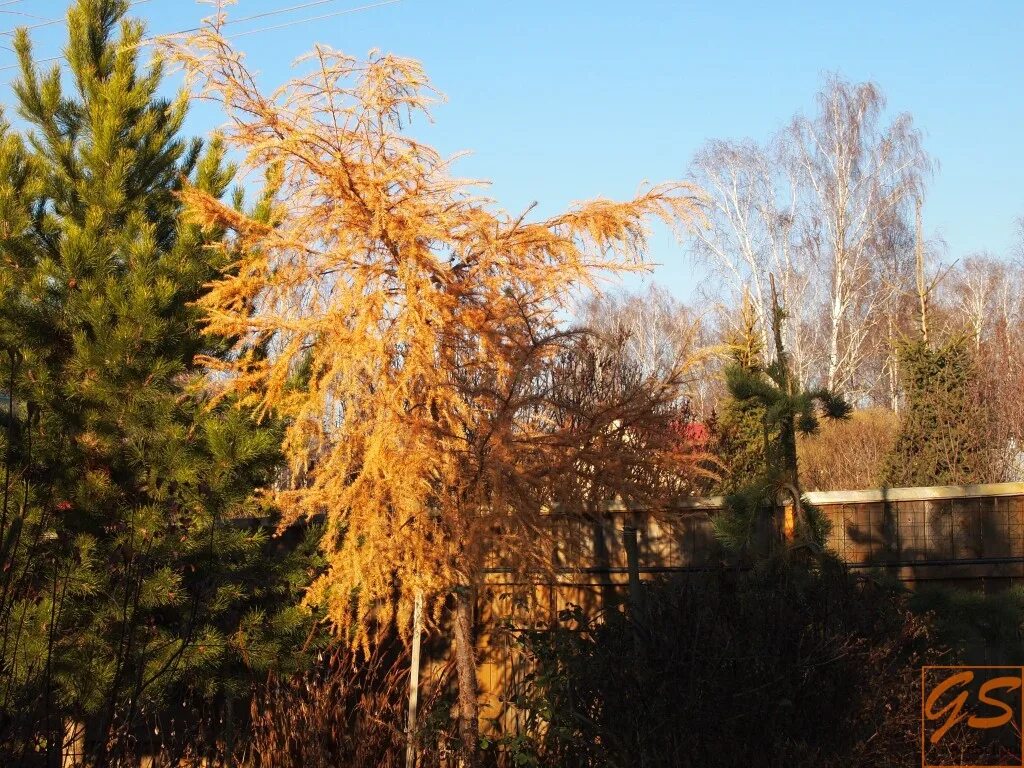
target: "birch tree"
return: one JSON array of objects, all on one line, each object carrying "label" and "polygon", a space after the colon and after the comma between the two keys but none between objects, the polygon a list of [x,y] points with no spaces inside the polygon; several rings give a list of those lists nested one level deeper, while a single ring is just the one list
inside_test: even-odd
[{"label": "birch tree", "polygon": [[771,307],[769,276],[774,274],[782,301],[794,309],[785,327],[785,341],[792,354],[792,362],[798,378],[806,378],[810,362],[804,309],[811,305],[809,274],[794,240],[798,209],[798,188],[791,164],[786,160],[784,144],[775,140],[765,147],[750,141],[736,142],[713,140],[699,150],[691,166],[691,175],[709,194],[708,214],[709,225],[699,230],[692,241],[692,252],[697,259],[711,268],[715,287],[713,299],[725,302],[723,309],[728,313],[734,312],[744,294],[748,294],[762,340],[761,349],[771,350]]},{"label": "birch tree", "polygon": [[664,380],[682,367],[692,371],[684,391],[679,392],[695,415],[704,416],[710,411],[711,394],[708,390],[713,378],[705,365],[707,355],[703,352],[712,345],[704,319],[659,286],[651,286],[644,292],[594,295],[582,307],[581,320],[606,350],[627,363],[635,366],[648,381]]},{"label": "birch tree", "polygon": [[1020,447],[1024,442],[1024,399],[1021,394],[1024,377],[1024,357],[1021,353],[1024,328],[1024,303],[1020,294],[1021,266],[989,254],[983,253],[968,256],[949,270],[940,284],[936,300],[944,325],[938,329],[943,335],[968,338],[976,364],[976,398],[984,405],[988,420],[984,427],[991,456],[983,480],[1014,481],[1021,477]]},{"label": "birch tree", "polygon": [[973,254],[965,259],[949,277],[949,300],[958,322],[970,335],[976,353],[980,352],[982,343],[989,340],[995,341],[995,330],[1002,323],[1010,324],[1013,310],[1012,294],[1009,289],[1009,271],[1006,265],[988,254]]},{"label": "birch tree", "polygon": [[882,260],[880,231],[923,195],[924,182],[931,170],[931,163],[921,144],[921,136],[908,113],[897,115],[890,123],[884,124],[885,97],[875,83],[852,83],[836,75],[829,75],[817,97],[818,111],[814,118],[796,117],[787,132],[799,173],[800,192],[800,242],[817,271],[824,293],[823,345],[826,364],[823,384],[829,389],[849,387],[862,360],[871,327],[880,320],[880,267]]},{"label": "birch tree", "polygon": [[[872,246],[878,255],[876,292],[875,301],[878,317],[873,318],[864,342],[864,348],[852,387],[859,393],[861,399],[898,411],[901,391],[898,346],[900,339],[913,332],[919,323],[915,276],[915,234],[899,210],[881,225]],[[929,247],[925,252],[926,256],[933,253]]]},{"label": "birch tree", "polygon": [[891,321],[903,304],[907,278],[913,274],[907,240],[909,209],[921,196],[931,166],[909,114],[885,122],[885,98],[874,83],[853,84],[835,75],[827,77],[818,97],[818,110],[812,118],[799,116],[763,146],[750,141],[711,141],[696,154],[690,172],[708,192],[710,225],[693,240],[692,255],[713,269],[714,298],[724,302],[725,312],[735,312],[744,292],[748,293],[758,321],[763,349],[770,349],[770,305],[767,288],[770,274],[775,276],[781,299],[788,309],[784,338],[797,379],[829,389],[849,391],[858,401],[878,388],[880,352],[890,385],[898,381],[892,342],[901,330]]}]

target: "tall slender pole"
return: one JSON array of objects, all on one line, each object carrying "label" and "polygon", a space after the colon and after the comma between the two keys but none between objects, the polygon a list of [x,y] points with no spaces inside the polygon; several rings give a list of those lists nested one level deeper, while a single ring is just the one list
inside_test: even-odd
[{"label": "tall slender pole", "polygon": [[928,344],[928,327],[927,323],[928,297],[929,288],[926,284],[922,218],[921,214],[922,202],[919,195],[915,200],[915,255],[916,277],[920,308],[920,323],[921,337],[924,344]]},{"label": "tall slender pole", "polygon": [[423,595],[421,590],[417,590],[414,600],[413,631],[410,670],[408,714],[407,727],[406,768],[414,768],[415,762],[415,746],[414,741],[416,726],[418,698],[422,625]]},{"label": "tall slender pole", "polygon": [[[772,303],[772,328],[775,346],[775,355],[779,378],[778,385],[786,397],[792,399],[795,394],[795,384],[792,373],[789,368],[789,361],[784,347],[782,325],[786,312],[780,303],[773,273],[769,273]],[[794,417],[791,409],[787,409],[781,420],[779,441],[781,446],[787,481],[798,488],[799,483],[798,478],[795,424]]]}]

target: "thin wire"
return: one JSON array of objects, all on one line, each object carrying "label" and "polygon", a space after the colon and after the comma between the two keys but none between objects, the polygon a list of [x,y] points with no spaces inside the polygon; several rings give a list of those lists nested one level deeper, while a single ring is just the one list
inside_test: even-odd
[{"label": "thin wire", "polygon": [[22,16],[34,19],[47,21],[48,23],[52,20],[42,16],[21,11],[13,10],[0,10],[0,13],[14,15]]},{"label": "thin wire", "polygon": [[15,4],[19,2],[22,2],[22,0],[6,0],[6,2],[0,2],[0,7],[2,7]]},{"label": "thin wire", "polygon": [[[56,56],[38,59],[33,60],[32,64],[41,64],[59,61],[64,58],[61,54]],[[21,64],[13,64],[0,67],[0,71],[5,71],[18,68]]]},{"label": "thin wire", "polygon": [[[345,9],[314,17],[310,17],[280,24],[246,31],[227,36],[230,39],[266,31],[271,31],[300,24],[363,11],[400,2],[402,0],[383,0],[379,2],[353,8]],[[274,15],[301,8],[335,1],[337,0],[318,0],[312,2],[233,20],[227,20],[222,26]],[[164,38],[201,30],[202,26],[163,34],[141,40],[139,45],[145,44]],[[63,56],[58,55],[51,57],[33,60],[34,64],[48,63],[62,60]],[[18,68],[18,64],[0,67],[0,72]],[[150,0],[139,0],[136,4],[141,4]]]},{"label": "thin wire", "polygon": [[[49,26],[66,21],[64,17],[57,17],[59,18],[47,19],[36,24],[29,25],[24,27],[18,27],[14,29],[0,31],[0,35],[5,35],[12,36],[18,28],[23,28],[27,30],[31,30]],[[152,1],[150,0],[136,0],[128,7],[133,7]],[[9,0],[8,5],[12,2],[19,2],[22,0]],[[9,11],[5,13],[19,13],[14,11]],[[20,14],[23,15],[31,15],[29,14]],[[33,17],[36,18],[44,18],[42,17]]]},{"label": "thin wire", "polygon": [[[337,0],[313,0],[313,1],[273,10],[267,11],[236,19],[228,19],[224,25],[241,23],[292,11],[321,5],[331,2],[337,2]],[[64,22],[63,18],[46,19],[37,15],[32,18],[44,19],[42,23],[24,27],[29,30]],[[201,30],[201,27],[195,27],[168,34],[184,34]],[[132,4],[133,7],[151,0],[138,0]],[[0,31],[0,34],[11,35],[16,30]],[[16,11],[0,11],[0,13],[20,13]],[[21,0],[8,0],[8,2],[21,2]]]},{"label": "thin wire", "polygon": [[[338,0],[312,0],[312,1],[234,19],[229,18],[224,21],[221,27],[278,15],[289,12],[326,4]],[[367,6],[339,11],[321,16],[307,18],[287,23],[280,26],[287,26],[312,21],[362,10],[399,1],[400,0],[388,0],[388,2],[382,2]],[[200,26],[155,36],[141,41],[145,43],[166,37],[200,31],[205,27]],[[236,37],[257,32],[280,28],[276,26],[271,26],[236,34],[228,37]]]},{"label": "thin wire", "polygon": [[[227,19],[224,24],[225,26],[229,24],[238,23],[281,14],[295,10],[299,10],[311,7],[322,5],[337,0],[314,0],[314,1],[264,12],[236,19]],[[200,28],[193,28],[176,34],[195,31],[199,31]]]},{"label": "thin wire", "polygon": [[310,17],[281,24],[242,32],[227,36],[229,39],[233,39],[244,36],[261,32],[276,30],[313,21],[321,20],[362,11],[393,4],[400,2],[400,0],[383,0],[379,2],[357,7],[338,11],[313,17]]}]

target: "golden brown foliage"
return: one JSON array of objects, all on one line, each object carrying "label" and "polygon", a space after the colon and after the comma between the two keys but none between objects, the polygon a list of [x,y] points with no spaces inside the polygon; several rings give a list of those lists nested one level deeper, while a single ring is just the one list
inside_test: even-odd
[{"label": "golden brown foliage", "polygon": [[802,485],[805,489],[823,491],[881,488],[884,462],[894,443],[899,424],[899,417],[887,409],[872,408],[853,412],[849,420],[840,421],[824,420],[817,434],[800,438],[798,442],[799,463]]},{"label": "golden brown foliage", "polygon": [[226,141],[244,156],[244,167],[267,173],[269,212],[263,218],[243,213],[195,188],[184,193],[193,216],[205,225],[230,228],[233,266],[204,298],[210,332],[237,339],[231,362],[207,361],[224,372],[225,389],[287,421],[288,481],[273,494],[289,520],[325,514],[328,569],[309,594],[356,643],[370,639],[369,626],[393,620],[407,632],[414,593],[426,593],[435,622],[452,587],[474,584],[488,556],[506,552],[505,564],[516,570],[548,566],[547,512],[581,498],[581,486],[636,497],[678,490],[689,460],[678,441],[643,436],[660,404],[678,398],[679,370],[653,386],[629,388],[610,401],[569,397],[555,375],[579,341],[562,323],[576,288],[593,287],[598,273],[642,268],[646,216],[675,226],[692,222],[699,208],[695,190],[680,182],[650,187],[628,202],[592,200],[545,221],[507,215],[477,193],[478,185],[451,176],[451,162],[404,132],[409,119],[426,111],[435,97],[418,62],[373,52],[365,62],[318,45],[305,62],[308,72],[267,96],[217,29],[220,20],[170,51],[197,81],[202,94],[223,103],[227,112]]}]

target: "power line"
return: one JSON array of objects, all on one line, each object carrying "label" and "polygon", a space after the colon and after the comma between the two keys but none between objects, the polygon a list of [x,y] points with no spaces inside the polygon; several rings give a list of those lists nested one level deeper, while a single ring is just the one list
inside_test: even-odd
[{"label": "power line", "polygon": [[[22,28],[26,30],[31,30],[49,26],[65,22],[64,16],[59,18],[45,19],[38,23],[8,30],[0,31],[0,35],[6,35],[11,36],[15,33],[17,29]],[[136,0],[128,7],[133,7],[152,1],[150,0]],[[22,0],[9,0],[12,2],[19,2]],[[8,13],[19,13],[14,11]],[[34,17],[38,19],[43,17]],[[20,14],[23,15],[31,15],[29,14]]]},{"label": "power line", "polygon": [[[51,25],[64,20],[62,18],[45,20],[38,24],[28,26],[26,29],[32,29]],[[24,0],[6,0],[0,3],[0,7],[4,7],[16,4]],[[34,63],[43,63],[57,60],[62,57],[59,56],[36,60]],[[35,18],[43,18],[16,11],[0,11],[0,13],[18,14],[28,16]],[[0,31],[0,35],[12,35],[14,30]],[[5,50],[16,53],[13,49],[5,45],[0,45]],[[11,65],[6,67],[0,68],[0,71],[14,68],[18,65]],[[148,0],[139,0],[132,5],[150,1]]]},{"label": "power line", "polygon": [[313,21],[321,20],[362,11],[393,4],[400,2],[400,0],[382,0],[382,1],[358,7],[341,10],[334,12],[284,23],[272,26],[249,30],[228,36],[229,39],[232,39],[256,33],[281,29],[288,27]]},{"label": "power line", "polygon": [[[272,30],[294,25],[365,10],[398,2],[401,0],[384,0],[384,1],[354,8],[346,9],[319,16],[309,17],[279,25],[255,29],[227,36],[229,39],[259,32]],[[312,0],[312,1],[259,13],[235,19],[227,19],[220,26],[222,27],[246,22],[321,5],[332,2],[337,2],[337,0]],[[154,36],[141,41],[145,43],[168,37],[200,31],[205,27],[200,26]]]},{"label": "power line", "polygon": [[[244,17],[226,20],[223,26],[242,23],[262,18],[278,15],[289,12],[326,4],[338,0],[312,0],[312,1],[259,13]],[[26,31],[64,22],[64,18],[45,19],[44,17],[32,16],[43,20],[40,24],[25,26]],[[167,34],[183,34],[200,31],[201,27],[195,27]],[[152,0],[137,0],[131,3],[131,7],[145,3]],[[14,35],[15,29],[0,31],[1,35]],[[8,2],[21,2],[21,0],[8,0]],[[15,10],[7,13],[20,13]],[[32,14],[21,14],[30,16]],[[1,8],[4,3],[0,3]]]},{"label": "power line", "polygon": [[[293,11],[321,5],[332,2],[336,2],[336,0],[311,0],[313,1],[278,9],[267,11],[236,19],[227,19],[222,26],[225,26],[277,15]],[[200,31],[201,27],[196,27],[169,34],[183,34],[196,31]]]},{"label": "power line", "polygon": [[[261,32],[277,30],[301,24],[354,13],[401,2],[401,0],[382,0],[379,2],[288,22],[282,24],[263,27],[226,36],[228,40]],[[244,22],[323,4],[338,0],[316,0],[310,2],[275,10],[264,12],[246,17],[226,21],[220,26],[225,26]],[[195,27],[166,33],[143,39],[140,44],[146,44],[160,39],[202,30],[204,27]],[[34,65],[62,60],[63,56],[58,55],[51,57],[33,60]],[[18,64],[0,67],[0,72],[18,68]],[[151,0],[137,0],[136,5]],[[55,23],[60,19],[46,23]]]},{"label": "power line", "polygon": [[[60,55],[56,56],[38,59],[33,60],[32,64],[43,64],[62,60],[64,57]],[[21,64],[13,64],[0,67],[0,71],[6,71],[18,68]],[[10,50],[14,49],[7,49]]]},{"label": "power line", "polygon": [[47,21],[48,23],[53,20],[50,20],[45,17],[21,11],[13,10],[0,10],[0,13],[12,15],[16,15],[39,20]]}]

